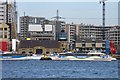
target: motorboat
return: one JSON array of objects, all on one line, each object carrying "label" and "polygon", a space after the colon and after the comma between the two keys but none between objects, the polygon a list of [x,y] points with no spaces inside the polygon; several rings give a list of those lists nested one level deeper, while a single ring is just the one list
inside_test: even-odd
[{"label": "motorboat", "polygon": [[43,56],[39,59],[42,60],[52,60],[52,58],[45,54],[43,54]]}]

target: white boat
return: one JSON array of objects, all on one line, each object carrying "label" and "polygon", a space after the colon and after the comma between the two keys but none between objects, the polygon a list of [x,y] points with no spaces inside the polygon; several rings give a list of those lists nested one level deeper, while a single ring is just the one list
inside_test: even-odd
[{"label": "white boat", "polygon": [[[81,56],[77,56],[76,57],[75,53],[65,54],[67,53],[60,53],[59,56],[53,56],[51,57],[53,61],[54,60],[81,60],[94,61],[112,61],[117,59],[110,56],[111,55],[107,55],[103,53],[100,53],[102,52],[95,50],[93,50],[88,53],[87,54],[83,54],[79,53],[80,55]],[[75,55],[75,56],[71,56],[71,55]]]},{"label": "white boat", "polygon": [[88,59],[91,59],[95,61],[112,61],[117,59],[112,57],[113,56],[107,55],[106,54],[99,52],[101,51],[93,50],[89,52],[88,55],[89,56]]},{"label": "white boat", "polygon": [[[110,56],[111,55],[107,55],[105,54],[100,52],[100,51],[93,50],[89,52],[90,53],[84,54],[78,53],[81,55],[77,56],[76,57],[75,53],[62,53],[58,55],[52,56],[54,55],[48,57],[52,58],[52,60],[81,60],[94,61],[112,61],[117,59]],[[34,55],[32,56],[26,56],[18,58],[6,57],[4,57],[0,58],[0,60],[28,60],[39,59],[39,61],[42,56],[43,55]]]},{"label": "white boat", "polygon": [[11,56],[2,56],[1,55],[0,60],[27,60],[40,59],[41,57],[41,55],[35,55],[31,56],[23,56],[18,58],[14,58]]}]

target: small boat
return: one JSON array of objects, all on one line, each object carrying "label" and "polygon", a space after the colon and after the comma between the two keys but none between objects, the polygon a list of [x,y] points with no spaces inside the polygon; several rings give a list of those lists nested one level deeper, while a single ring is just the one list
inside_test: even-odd
[{"label": "small boat", "polygon": [[47,56],[49,55],[44,54],[43,55],[40,59],[41,60],[51,60],[53,59]]}]

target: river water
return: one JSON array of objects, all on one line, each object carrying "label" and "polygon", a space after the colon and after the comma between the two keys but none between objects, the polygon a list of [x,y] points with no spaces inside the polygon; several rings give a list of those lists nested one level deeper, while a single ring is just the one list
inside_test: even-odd
[{"label": "river water", "polygon": [[120,61],[103,62],[101,61],[49,61],[31,60],[28,60],[24,61],[2,61],[2,78],[118,78],[119,76]]}]

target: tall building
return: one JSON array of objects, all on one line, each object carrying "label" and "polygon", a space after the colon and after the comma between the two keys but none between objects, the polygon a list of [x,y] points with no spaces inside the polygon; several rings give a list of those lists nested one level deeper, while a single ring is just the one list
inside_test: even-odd
[{"label": "tall building", "polygon": [[17,13],[16,4],[15,0],[8,0],[7,5],[7,24],[9,25],[10,29],[10,42],[12,39],[16,39],[17,37]]},{"label": "tall building", "polygon": [[64,21],[60,21],[54,20],[56,21],[52,21],[55,26],[55,39],[58,40],[59,38],[59,34],[61,34],[61,31],[64,30],[65,22]]},{"label": "tall building", "polygon": [[[11,47],[11,43],[12,39],[16,39],[17,37],[17,13],[16,6],[16,2],[12,0],[8,0],[5,2],[0,2],[0,22],[1,26],[0,27],[1,27],[1,31],[2,31],[2,27],[4,31],[4,27],[7,26],[8,26],[8,30],[7,28],[8,33],[7,31],[8,37],[7,36],[8,41],[7,39],[9,47],[8,46],[4,46],[10,48],[7,50],[11,51],[12,50]],[[0,41],[1,43],[5,41],[3,40],[7,41],[4,39],[3,38],[5,37],[1,37],[1,40],[3,41]]]},{"label": "tall building", "polygon": [[118,3],[118,24],[120,27],[120,0]]},{"label": "tall building", "polygon": [[55,39],[59,41],[61,46],[61,48],[60,46],[61,50],[67,50],[68,48],[68,42],[67,44],[68,40],[68,34],[65,30],[65,25],[66,25],[64,21],[56,21],[55,24]]},{"label": "tall building", "polygon": [[[108,30],[109,39],[113,41],[114,41],[115,45],[116,49],[117,47],[117,52],[120,45],[120,26],[114,26]],[[119,52],[120,52],[120,51],[119,50]]]},{"label": "tall building", "polygon": [[68,33],[68,42],[71,42],[76,40],[76,33],[77,29],[76,31],[76,25],[74,24],[66,24],[66,30]]},{"label": "tall building", "polygon": [[0,25],[2,23],[6,23],[7,21],[7,6],[5,2],[1,3],[0,4]]},{"label": "tall building", "polygon": [[73,24],[66,24],[65,27],[65,31],[67,32],[68,36],[68,41],[67,39],[68,43],[67,41],[70,51],[71,50],[75,48],[75,43],[77,35],[77,30],[78,32],[77,28],[78,26],[77,25],[72,23]]},{"label": "tall building", "polygon": [[77,38],[82,40],[87,38],[92,39],[90,38],[95,38],[96,40],[96,31],[97,31],[95,27],[96,26],[90,25],[80,24],[79,29],[78,28],[79,32],[78,30],[79,34],[78,37],[80,38]]},{"label": "tall building", "polygon": [[35,17],[27,16],[24,16],[20,17],[20,39],[24,40],[25,39],[29,37],[29,34],[28,29],[30,24],[36,24],[43,25],[45,20],[45,18],[43,17]]},{"label": "tall building", "polygon": [[[102,27],[100,26],[89,25],[81,24],[66,24],[65,26],[65,30],[68,34],[68,38],[69,48],[73,50],[74,49],[76,48],[74,47],[78,47],[78,45],[79,43],[77,42],[83,43],[81,45],[81,50],[83,51],[87,51],[87,52],[93,48],[95,48],[99,50],[99,49],[104,50],[105,50],[105,41],[102,40]],[[111,27],[112,26],[106,26],[105,29],[105,33],[107,33],[107,32]],[[106,40],[109,36],[110,35],[106,34],[105,36]],[[76,43],[77,43],[78,43],[77,45]]]},{"label": "tall building", "polygon": [[10,35],[9,34],[10,38],[9,36],[10,42],[13,38],[17,38],[17,16],[16,3],[15,1],[7,0],[9,1],[0,3],[0,23],[5,23],[9,25]]},{"label": "tall building", "polygon": [[[97,26],[91,25],[80,24],[80,26],[78,28],[78,37],[77,35],[78,39],[82,39],[80,40],[88,38],[91,39],[102,40],[102,27],[101,26]],[[105,26],[104,29],[105,33],[112,27],[110,26]],[[105,38],[106,38],[110,35],[108,35],[106,33]]]}]

